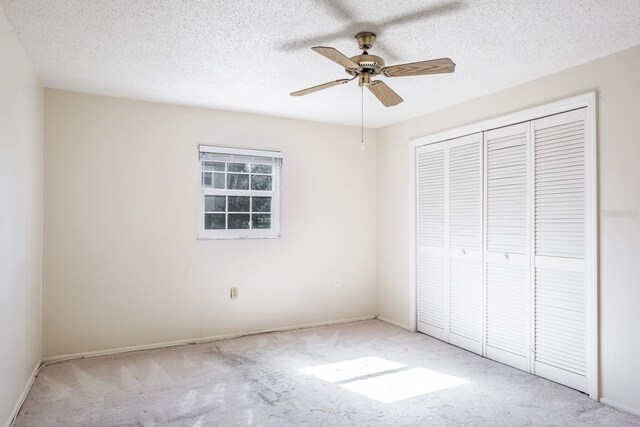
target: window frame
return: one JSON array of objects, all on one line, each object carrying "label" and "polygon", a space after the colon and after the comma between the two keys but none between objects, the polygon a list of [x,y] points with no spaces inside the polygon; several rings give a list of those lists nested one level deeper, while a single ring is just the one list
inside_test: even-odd
[{"label": "window frame", "polygon": [[[199,176],[198,232],[197,239],[202,240],[248,239],[280,239],[280,181],[282,153],[277,151],[269,151],[200,145],[198,153]],[[203,171],[200,153],[211,153],[225,155],[272,158],[272,163],[264,163],[272,165],[272,191],[258,190],[251,190],[250,181],[248,190],[205,188],[203,184]],[[271,197],[271,228],[267,229],[205,229],[205,196],[226,196],[225,214],[228,214],[228,196],[263,197]],[[238,159],[227,163],[242,163]],[[250,207],[248,214],[253,214]],[[228,174],[225,170],[225,181]],[[258,175],[269,175],[267,174],[255,173]],[[251,163],[248,159],[245,163]]]}]

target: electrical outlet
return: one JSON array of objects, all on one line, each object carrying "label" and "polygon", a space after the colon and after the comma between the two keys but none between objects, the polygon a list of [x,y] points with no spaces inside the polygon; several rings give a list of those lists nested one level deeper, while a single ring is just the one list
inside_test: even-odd
[{"label": "electrical outlet", "polygon": [[335,279],[334,286],[337,288],[342,287],[342,283],[339,279]]},{"label": "electrical outlet", "polygon": [[237,287],[234,287],[230,288],[230,298],[232,299],[234,299],[238,298],[238,289]]}]

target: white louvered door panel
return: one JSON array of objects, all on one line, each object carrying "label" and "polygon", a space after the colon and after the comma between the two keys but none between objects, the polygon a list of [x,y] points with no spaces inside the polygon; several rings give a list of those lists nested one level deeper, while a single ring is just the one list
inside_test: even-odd
[{"label": "white louvered door panel", "polygon": [[585,262],[585,196],[585,164],[585,110],[581,109],[533,121],[535,152],[534,156],[535,204],[534,280],[535,312],[534,373],[582,391],[587,391],[587,342]]},{"label": "white louvered door panel", "polygon": [[448,189],[449,249],[449,342],[482,355],[482,200],[482,134],[478,133],[453,140],[447,142],[448,158]]},{"label": "white louvered door panel", "polygon": [[416,156],[417,224],[418,261],[417,266],[418,308],[418,331],[425,333],[446,341],[448,337],[448,317],[447,260],[447,240],[446,230],[448,221],[445,214],[446,210],[446,183],[447,179],[445,142],[417,148]]},{"label": "white louvered door panel", "polygon": [[530,123],[523,123],[490,131],[485,133],[485,245],[486,251],[485,282],[485,355],[490,358],[530,372],[530,326],[529,195],[529,167]]}]

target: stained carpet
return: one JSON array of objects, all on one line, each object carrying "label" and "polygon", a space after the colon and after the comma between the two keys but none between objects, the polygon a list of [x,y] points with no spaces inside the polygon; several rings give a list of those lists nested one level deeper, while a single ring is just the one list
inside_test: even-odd
[{"label": "stained carpet", "polygon": [[276,426],[517,426],[534,425],[557,426],[640,426],[640,418],[616,410],[594,401],[577,391],[481,357],[419,333],[412,333],[377,320],[267,334],[200,344],[67,361],[47,366],[41,370],[16,421],[15,426],[230,426],[253,425]]}]

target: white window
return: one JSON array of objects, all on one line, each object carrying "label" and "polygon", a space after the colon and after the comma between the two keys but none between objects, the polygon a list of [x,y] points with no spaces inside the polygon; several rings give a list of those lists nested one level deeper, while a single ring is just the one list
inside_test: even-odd
[{"label": "white window", "polygon": [[201,170],[201,186],[199,232],[200,239],[250,238],[275,238],[280,236],[279,211],[279,182],[282,157],[280,152],[205,146],[200,146],[199,155]]}]

